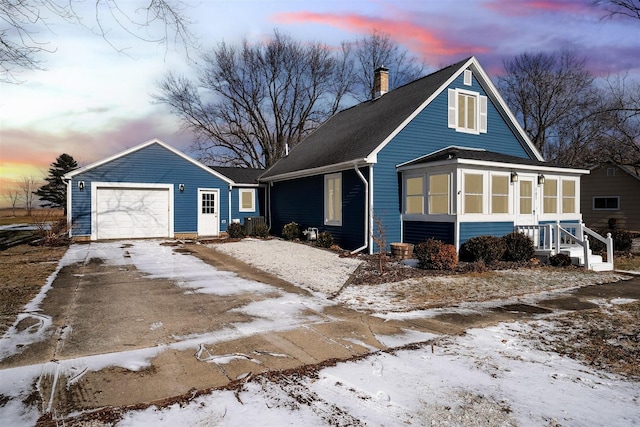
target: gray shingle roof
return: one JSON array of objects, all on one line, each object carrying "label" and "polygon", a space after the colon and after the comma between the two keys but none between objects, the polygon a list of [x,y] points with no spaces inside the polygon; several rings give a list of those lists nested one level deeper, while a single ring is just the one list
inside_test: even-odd
[{"label": "gray shingle roof", "polygon": [[374,100],[367,101],[337,113],[291,150],[288,156],[280,160],[263,174],[262,179],[289,173],[363,159],[369,155],[421,105],[466,63],[470,57],[415,81],[395,89]]},{"label": "gray shingle roof", "polygon": [[435,153],[403,164],[405,166],[455,159],[463,159],[503,163],[537,166],[558,167],[563,167],[558,165],[531,159],[514,156],[483,150],[466,149],[457,147],[451,147]]},{"label": "gray shingle roof", "polygon": [[245,168],[239,167],[208,166],[213,170],[235,182],[237,184],[258,184],[258,179],[264,171],[264,169]]}]

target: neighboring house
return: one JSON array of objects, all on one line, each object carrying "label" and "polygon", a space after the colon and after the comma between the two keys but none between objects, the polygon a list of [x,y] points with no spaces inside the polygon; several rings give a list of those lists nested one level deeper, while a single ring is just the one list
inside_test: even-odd
[{"label": "neighboring house", "polygon": [[69,173],[65,177],[68,181],[68,221],[71,225],[71,236],[76,240],[161,237],[176,238],[188,238],[217,236],[226,230],[228,223],[235,221],[242,222],[243,218],[263,215],[264,197],[257,180],[263,170],[214,167],[210,168],[158,140],[152,140],[128,150]]},{"label": "neighboring house", "polygon": [[621,166],[610,164],[593,168],[590,175],[583,177],[581,184],[581,209],[585,223],[588,227],[604,230],[609,229],[609,220],[614,219],[618,229],[633,231],[640,231],[640,170],[629,166]]},{"label": "neighboring house", "polygon": [[512,232],[516,225],[536,225],[560,221],[576,224],[582,220],[579,208],[581,175],[589,171],[562,167],[545,163],[476,59],[471,57],[387,93],[388,71],[383,68],[376,70],[376,91],[379,96],[336,114],[300,143],[261,176],[261,182],[266,182],[269,217],[273,233],[278,234],[286,223],[294,221],[302,225],[329,231],[339,245],[350,250],[375,250],[374,239],[382,230],[387,245],[392,242],[418,243],[432,237],[459,247],[469,238],[487,234],[499,236]]}]

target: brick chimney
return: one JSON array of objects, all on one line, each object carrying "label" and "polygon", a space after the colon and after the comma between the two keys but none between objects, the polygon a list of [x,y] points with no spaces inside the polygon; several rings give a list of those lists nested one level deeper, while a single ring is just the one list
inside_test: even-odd
[{"label": "brick chimney", "polygon": [[379,97],[383,95],[389,91],[389,70],[383,66],[376,68],[374,74],[374,99]]}]

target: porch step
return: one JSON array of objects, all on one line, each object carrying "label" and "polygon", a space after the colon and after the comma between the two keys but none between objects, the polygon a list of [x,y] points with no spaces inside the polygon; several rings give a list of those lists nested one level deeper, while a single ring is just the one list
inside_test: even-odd
[{"label": "porch step", "polygon": [[607,271],[613,271],[614,269],[613,263],[605,262],[602,262],[598,263],[590,263],[589,267],[590,270],[598,272]]},{"label": "porch step", "polygon": [[[584,266],[584,255],[583,248],[579,246],[569,246],[561,249],[561,253],[568,255],[572,260],[572,264],[579,266]],[[589,269],[593,271],[613,271],[613,264],[609,262],[603,262],[602,256],[592,254],[590,249],[589,252]]]}]

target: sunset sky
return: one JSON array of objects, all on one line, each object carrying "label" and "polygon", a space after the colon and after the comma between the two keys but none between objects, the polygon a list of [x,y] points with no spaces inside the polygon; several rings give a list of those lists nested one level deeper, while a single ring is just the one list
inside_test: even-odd
[{"label": "sunset sky", "polygon": [[[223,41],[233,44],[245,37],[252,42],[272,36],[274,28],[298,40],[319,41],[337,47],[341,41],[358,39],[376,28],[389,34],[393,40],[425,61],[428,73],[474,54],[492,78],[501,73],[503,61],[525,52],[554,51],[565,47],[575,48],[588,59],[588,68],[598,75],[626,73],[636,80],[640,80],[640,21],[620,18],[604,19],[602,10],[593,8],[590,0],[331,0],[313,1],[185,0],[185,13],[192,22],[191,28],[205,50]],[[85,27],[95,27],[95,0],[77,8],[85,26],[72,25],[52,18],[37,36],[51,53],[41,54],[46,70],[24,72],[18,75],[21,84],[0,83],[0,204],[7,205],[2,195],[23,176],[44,177],[51,162],[62,153],[71,154],[82,166],[156,137],[188,153],[191,139],[165,107],[151,103],[151,94],[157,92],[156,84],[169,69],[191,74],[184,50],[142,41],[122,31],[104,16],[102,22],[109,30],[108,43]],[[148,0],[118,0],[127,11],[148,4]],[[198,52],[191,52],[192,58],[198,60]]]}]

